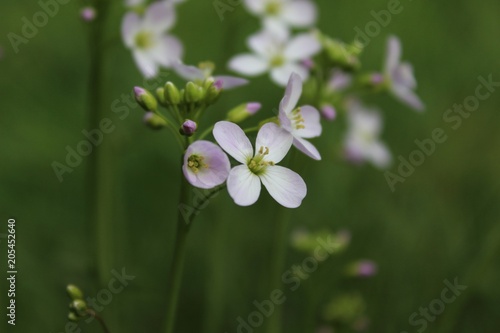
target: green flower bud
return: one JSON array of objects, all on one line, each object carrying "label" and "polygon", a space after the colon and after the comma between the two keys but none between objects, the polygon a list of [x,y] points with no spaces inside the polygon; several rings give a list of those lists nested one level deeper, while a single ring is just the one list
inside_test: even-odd
[{"label": "green flower bud", "polygon": [[228,112],[227,116],[227,120],[235,123],[239,123],[243,121],[249,117],[253,115],[261,108],[261,104],[259,103],[253,102],[255,103],[248,103],[242,104],[234,108]]},{"label": "green flower bud", "polygon": [[192,82],[188,82],[186,85],[185,92],[185,98],[187,103],[195,103],[199,102],[202,98],[204,94],[203,88],[199,86]]},{"label": "green flower bud", "polygon": [[319,34],[319,39],[328,58],[334,65],[338,65],[345,70],[358,70],[361,66],[360,62],[358,57],[362,50],[359,43],[355,42],[351,45],[347,45],[341,41],[332,39],[324,35]]},{"label": "green flower bud", "polygon": [[71,321],[76,322],[80,320],[80,318],[74,311],[70,311],[68,315],[68,319]]},{"label": "green flower bud", "polygon": [[220,81],[216,81],[208,88],[207,88],[205,96],[205,103],[209,104],[214,104],[218,99],[222,90],[222,81],[218,80]]},{"label": "green flower bud", "polygon": [[70,309],[74,311],[78,316],[82,317],[86,315],[87,305],[85,301],[81,300],[75,300],[71,303],[70,304]]},{"label": "green flower bud", "polygon": [[165,97],[164,88],[160,87],[156,89],[156,94],[157,98],[160,103],[160,104],[165,105]]},{"label": "green flower bud", "polygon": [[156,99],[153,94],[143,88],[139,87],[134,87],[134,90],[135,98],[138,104],[146,111],[156,111],[157,109],[158,104]]},{"label": "green flower bud", "polygon": [[83,295],[82,291],[77,287],[75,285],[69,284],[66,288],[67,293],[68,295],[72,300],[83,299],[84,296]]},{"label": "green flower bud", "polygon": [[164,91],[164,97],[165,103],[172,105],[178,105],[181,101],[181,96],[177,87],[170,81],[165,84]]},{"label": "green flower bud", "polygon": [[152,129],[157,130],[158,130],[164,127],[168,124],[165,119],[152,112],[147,112],[144,117],[143,120],[146,125]]}]

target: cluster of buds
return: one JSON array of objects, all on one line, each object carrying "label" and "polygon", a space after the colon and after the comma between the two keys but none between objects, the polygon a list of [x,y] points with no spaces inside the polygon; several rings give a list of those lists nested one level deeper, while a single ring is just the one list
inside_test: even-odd
[{"label": "cluster of buds", "polygon": [[329,67],[338,67],[346,71],[355,71],[361,69],[361,64],[359,57],[363,49],[363,47],[357,40],[350,44],[347,44],[339,40],[333,39],[319,32],[316,34],[322,46],[324,57],[329,61]]},{"label": "cluster of buds", "polygon": [[89,309],[86,303],[83,299],[84,296],[80,289],[74,285],[70,284],[66,288],[67,293],[71,300],[69,307],[70,310],[68,315],[68,319],[75,322],[79,321],[79,320],[89,316]]}]

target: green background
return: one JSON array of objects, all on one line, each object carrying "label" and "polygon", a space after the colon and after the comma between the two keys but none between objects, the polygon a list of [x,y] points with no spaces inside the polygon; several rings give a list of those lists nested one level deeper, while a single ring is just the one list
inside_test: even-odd
[{"label": "green background", "polygon": [[[426,332],[496,332],[500,326],[500,264],[499,122],[500,92],[496,91],[455,130],[442,120],[444,111],[475,93],[479,75],[500,81],[499,61],[500,1],[402,1],[404,10],[368,44],[362,58],[364,69],[377,70],[382,66],[386,36],[396,34],[403,40],[404,58],[413,63],[419,84],[418,93],[428,106],[425,113],[417,114],[385,95],[372,100],[384,111],[385,127],[383,136],[394,156],[407,157],[417,148],[413,140],[429,138],[434,128],[442,128],[449,138],[392,193],[381,171],[368,165],[352,166],[339,159],[339,147],[344,127],[340,122],[325,124],[323,137],[314,140],[324,158],[320,163],[303,158],[296,169],[308,183],[308,194],[302,206],[292,213],[292,228],[351,230],[352,244],[343,254],[330,258],[294,292],[287,292],[284,307],[286,332],[312,332],[322,324],[322,308],[334,297],[344,293],[363,294],[370,323],[369,332],[415,332],[420,326],[409,325],[410,315],[440,296],[445,278],[469,286],[434,322],[429,322]],[[74,148],[83,138],[82,130],[87,129],[86,114],[87,83],[89,67],[87,26],[78,19],[82,2],[75,0],[60,7],[59,13],[15,54],[6,36],[10,31],[20,35],[23,15],[29,18],[40,9],[36,1],[0,1],[0,44],[4,52],[0,64],[0,199],[1,233],[6,233],[8,217],[17,218],[17,324],[15,328],[5,325],[6,286],[4,277],[0,285],[1,325],[10,332],[64,332],[68,301],[64,289],[68,282],[76,283],[89,295],[94,295],[103,287],[93,283],[88,272],[95,243],[85,219],[85,161],[59,183],[51,167],[52,161],[64,162],[66,145]],[[165,308],[167,270],[171,254],[179,181],[178,149],[168,131],[152,132],[143,126],[141,109],[131,107],[129,116],[122,120],[110,112],[115,130],[104,137],[113,175],[113,268],[137,276],[102,312],[114,332],[161,332]],[[225,190],[203,210],[191,231],[181,294],[177,332],[236,332],[238,315],[246,318],[255,308],[252,301],[270,298],[266,280],[272,252],[273,223],[278,206],[264,191],[257,205],[245,208],[235,206]],[[213,59],[221,73],[227,72],[224,65],[233,54],[246,51],[245,37],[258,29],[258,21],[238,5],[220,21],[211,1],[190,0],[178,7],[178,23],[172,32],[184,42],[186,64]],[[105,69],[105,107],[144,82],[120,39],[121,1],[116,1],[106,30]],[[373,21],[370,11],[388,8],[385,0],[364,2],[317,0],[320,11],[319,27],[329,34],[349,42],[355,37],[354,27]],[[229,108],[244,101],[258,100],[264,104],[258,117],[265,118],[278,104],[283,92],[263,76],[251,81],[250,85],[226,94],[205,119],[221,119]],[[361,257],[377,261],[380,273],[371,279],[352,279],[342,275],[344,265]],[[300,263],[307,255],[290,248],[285,267]],[[1,239],[1,271],[6,272],[6,241]],[[98,325],[81,323],[82,332],[100,332]]]}]

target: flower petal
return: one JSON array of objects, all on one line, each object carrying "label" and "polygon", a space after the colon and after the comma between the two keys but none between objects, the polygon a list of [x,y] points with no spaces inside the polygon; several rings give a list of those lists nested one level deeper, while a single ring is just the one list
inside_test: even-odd
[{"label": "flower petal", "polygon": [[262,58],[256,56],[252,54],[244,54],[233,57],[229,63],[229,68],[232,70],[245,75],[254,76],[259,75],[265,72],[269,67],[268,62]]},{"label": "flower petal", "polygon": [[367,156],[365,157],[370,160],[375,166],[382,169],[388,167],[392,161],[392,157],[386,145],[379,141],[374,141],[366,152]]},{"label": "flower petal", "polygon": [[245,0],[245,4],[249,11],[255,14],[261,14],[264,12],[266,4],[266,0]]},{"label": "flower petal", "polygon": [[230,195],[233,199],[237,205],[244,206],[248,206],[254,204],[260,196],[261,186],[261,182],[258,176],[257,176],[250,171],[246,165],[240,165],[233,168],[230,172],[227,181],[227,185],[228,191]]},{"label": "flower petal", "polygon": [[258,55],[266,59],[269,59],[280,52],[280,43],[277,36],[274,36],[272,32],[265,30],[260,32],[249,37],[247,41],[249,48]]},{"label": "flower petal", "polygon": [[307,193],[307,187],[303,179],[295,172],[287,168],[275,165],[276,166],[269,166],[266,171],[259,177],[271,196],[281,205],[288,208],[295,208],[300,206]]},{"label": "flower petal", "polygon": [[260,129],[257,135],[256,142],[256,151],[258,151],[261,147],[265,147],[269,148],[269,154],[265,158],[266,161],[271,161],[275,163],[279,163],[286,155],[290,149],[293,141],[293,136],[288,132],[277,125],[273,123],[267,123]]},{"label": "flower petal", "polygon": [[287,115],[291,113],[296,106],[301,96],[302,92],[302,79],[297,73],[291,72],[288,79],[287,78],[288,83],[286,87],[285,93],[280,103],[280,112],[281,110]]},{"label": "flower petal", "polygon": [[272,34],[276,42],[280,44],[284,44],[290,37],[290,33],[288,25],[284,22],[278,18],[274,17],[265,17],[262,23],[264,30]]},{"label": "flower petal", "polygon": [[316,22],[317,16],[317,10],[315,4],[310,1],[300,0],[295,1],[288,1],[286,5],[284,6],[282,16],[285,21],[291,25],[298,27],[307,27],[312,25]]},{"label": "flower petal", "polygon": [[158,66],[150,54],[144,52],[139,50],[135,50],[133,53],[134,61],[135,59],[136,64],[143,75],[147,78],[151,78],[157,75],[158,73]]},{"label": "flower petal", "polygon": [[425,107],[424,103],[422,101],[414,91],[404,86],[400,85],[393,85],[391,89],[393,95],[409,106],[415,110],[420,112],[424,111]]},{"label": "flower petal", "polygon": [[155,61],[165,67],[170,67],[174,63],[178,63],[180,58],[182,57],[183,49],[182,45],[179,40],[175,37],[171,36],[163,36],[156,44],[153,48],[149,49],[148,52]]},{"label": "flower petal", "polygon": [[295,136],[294,138],[293,145],[302,152],[308,156],[316,160],[321,160],[321,156],[319,152],[313,144],[306,140]]},{"label": "flower petal", "polygon": [[141,22],[140,18],[137,13],[132,12],[128,12],[124,17],[122,21],[121,30],[122,34],[122,38],[126,46],[130,48],[134,46],[135,41],[135,37],[137,33],[141,27]]},{"label": "flower petal", "polygon": [[302,138],[311,138],[320,136],[322,132],[322,128],[320,120],[321,117],[319,111],[315,108],[311,106],[306,105],[300,107],[301,115],[304,120],[303,124],[304,128],[294,130],[293,134]]},{"label": "flower petal", "polygon": [[198,80],[204,80],[205,76],[202,70],[197,67],[189,65],[186,65],[180,62],[175,62],[172,66],[177,75],[184,79],[189,81]]},{"label": "flower petal", "polygon": [[395,36],[390,36],[387,41],[386,57],[385,66],[385,72],[390,73],[397,68],[400,62],[402,50],[401,52],[401,43],[399,39]]},{"label": "flower petal", "polygon": [[[230,169],[230,163],[227,156],[220,147],[209,141],[201,140],[194,142],[188,147],[184,156],[183,173],[190,184],[196,187],[207,189],[212,188],[221,184],[227,179]],[[188,158],[193,155],[203,156],[203,161],[207,167],[201,167],[197,173],[193,172],[188,165]]]},{"label": "flower petal", "polygon": [[220,81],[222,84],[222,88],[227,90],[248,84],[248,80],[242,78],[230,76],[217,76],[213,77],[215,81]]},{"label": "flower petal", "polygon": [[288,63],[280,67],[273,68],[271,71],[271,77],[275,83],[281,86],[286,86],[291,74],[296,73],[304,81],[309,77],[309,73],[307,69],[302,65],[292,63]]},{"label": "flower petal", "polygon": [[246,164],[248,159],[253,158],[253,148],[248,138],[240,127],[233,123],[226,121],[220,121],[215,124],[213,131],[214,138],[221,147],[230,155],[240,163]]},{"label": "flower petal", "polygon": [[289,41],[284,51],[284,56],[289,60],[294,61],[301,60],[309,58],[318,52],[321,48],[320,41],[312,34],[308,33],[304,33],[298,35]]},{"label": "flower petal", "polygon": [[144,16],[144,27],[152,31],[159,33],[163,32],[169,29],[174,25],[176,17],[173,4],[166,1],[155,1],[148,7]]}]

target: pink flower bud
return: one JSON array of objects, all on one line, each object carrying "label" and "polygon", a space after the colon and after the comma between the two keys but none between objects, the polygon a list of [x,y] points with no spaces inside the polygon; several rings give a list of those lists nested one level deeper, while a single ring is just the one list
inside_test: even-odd
[{"label": "pink flower bud", "polygon": [[90,22],[94,20],[96,16],[96,12],[94,8],[92,7],[83,7],[80,13],[82,19],[87,22]]},{"label": "pink flower bud", "polygon": [[192,136],[195,132],[197,128],[197,124],[193,121],[188,119],[182,124],[181,133],[187,136]]}]

